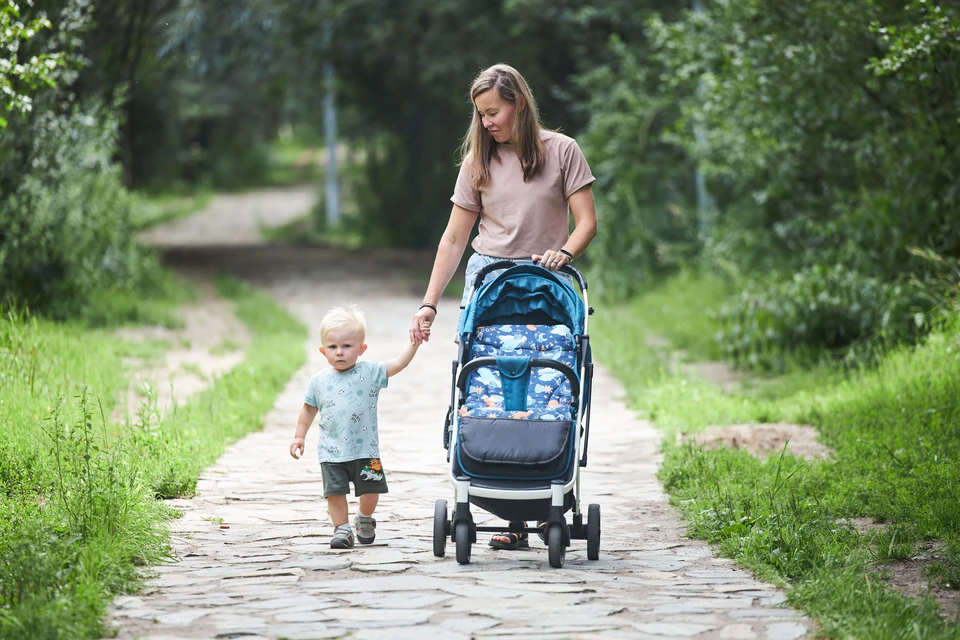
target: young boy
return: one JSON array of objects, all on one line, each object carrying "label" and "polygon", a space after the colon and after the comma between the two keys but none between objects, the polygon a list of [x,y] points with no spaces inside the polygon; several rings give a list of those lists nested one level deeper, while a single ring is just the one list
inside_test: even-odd
[{"label": "young boy", "polygon": [[320,327],[321,351],[332,368],[313,375],[305,395],[290,453],[297,460],[304,453],[304,438],[318,412],[320,416],[320,440],[318,449],[324,493],[335,529],[329,547],[336,549],[353,548],[355,534],[349,523],[347,495],[351,481],[359,501],[359,511],[354,521],[361,545],[374,543],[376,522],[372,516],[379,500],[379,494],[387,492],[387,484],[379,457],[377,405],[380,390],[387,387],[387,380],[408,366],[419,347],[412,342],[396,359],[385,362],[357,362],[367,347],[365,343],[366,320],[364,315],[354,304],[333,308],[322,319]]}]

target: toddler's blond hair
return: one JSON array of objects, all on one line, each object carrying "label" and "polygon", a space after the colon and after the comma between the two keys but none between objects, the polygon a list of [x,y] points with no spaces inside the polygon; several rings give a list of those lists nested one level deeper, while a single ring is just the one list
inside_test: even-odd
[{"label": "toddler's blond hair", "polygon": [[325,341],[327,334],[331,331],[345,328],[356,331],[362,343],[365,339],[366,325],[366,319],[364,313],[354,304],[345,304],[333,308],[328,311],[321,321],[319,331],[320,331],[321,341]]}]

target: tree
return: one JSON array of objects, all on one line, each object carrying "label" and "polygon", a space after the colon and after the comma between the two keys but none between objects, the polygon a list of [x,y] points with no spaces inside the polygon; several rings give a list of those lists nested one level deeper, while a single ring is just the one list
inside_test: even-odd
[{"label": "tree", "polygon": [[[52,24],[44,13],[27,17],[22,15],[20,6],[12,0],[0,0],[0,96],[5,112],[22,114],[31,112],[33,101],[29,94],[38,90],[42,85],[55,86],[57,68],[63,65],[63,53],[56,51],[30,52],[30,43],[41,30],[50,29]],[[6,119],[0,112],[0,128],[6,128],[8,124]],[[33,7],[33,0],[24,0],[27,7]]]}]

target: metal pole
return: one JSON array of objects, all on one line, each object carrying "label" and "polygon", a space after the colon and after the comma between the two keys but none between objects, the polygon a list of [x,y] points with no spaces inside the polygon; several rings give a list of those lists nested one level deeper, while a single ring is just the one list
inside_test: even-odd
[{"label": "metal pole", "polygon": [[324,88],[325,92],[323,101],[324,121],[324,131],[327,154],[327,169],[325,191],[325,199],[328,228],[334,228],[340,223],[340,206],[339,189],[337,175],[337,132],[335,86],[335,72],[330,53],[330,46],[332,38],[332,27],[329,18],[324,26],[324,49],[325,53],[324,72]]},{"label": "metal pole", "polygon": [[[713,202],[707,189],[704,175],[700,170],[698,165],[694,166],[694,171],[699,234],[702,238],[706,238],[711,226],[713,214]],[[703,154],[707,148],[707,139],[701,126],[695,124],[694,133],[698,153]],[[702,13],[704,9],[703,0],[692,0],[692,10],[697,13]],[[702,95],[702,84],[698,82],[696,94],[699,99]]]}]

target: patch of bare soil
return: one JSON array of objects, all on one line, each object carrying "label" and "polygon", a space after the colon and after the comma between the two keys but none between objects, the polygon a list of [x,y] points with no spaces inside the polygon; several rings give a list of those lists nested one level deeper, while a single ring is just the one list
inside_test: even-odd
[{"label": "patch of bare soil", "polygon": [[157,409],[161,415],[189,397],[204,390],[218,377],[228,372],[243,360],[246,347],[251,343],[251,336],[247,328],[234,314],[234,303],[218,297],[210,283],[196,282],[201,298],[197,302],[180,308],[177,313],[183,321],[183,328],[174,330],[161,327],[140,327],[118,329],[115,334],[122,339],[133,342],[167,340],[172,346],[158,362],[136,358],[128,358],[126,363],[132,371],[130,387],[127,392],[125,401],[117,410],[120,415],[134,416],[143,402],[155,395]]},{"label": "patch of bare soil", "polygon": [[889,575],[889,584],[905,595],[912,597],[931,596],[936,600],[944,617],[951,620],[960,620],[960,590],[937,587],[931,584],[926,572],[929,566],[946,558],[946,547],[945,542],[934,540],[924,542],[916,555],[908,559],[890,562],[886,567]]},{"label": "patch of bare soil", "polygon": [[817,442],[817,432],[813,426],[788,423],[773,423],[771,424],[745,424],[722,426],[710,426],[703,432],[692,434],[680,434],[681,441],[691,440],[707,449],[713,449],[723,446],[745,450],[763,459],[772,454],[777,456],[786,443],[786,452],[809,460],[829,458],[835,451]]},{"label": "patch of bare soil", "polygon": [[744,376],[743,372],[734,369],[724,362],[716,361],[704,361],[684,363],[680,364],[680,369],[687,375],[701,379],[728,392],[738,390],[741,386],[741,382]]},{"label": "patch of bare soil", "polygon": [[872,533],[885,531],[890,525],[890,523],[883,523],[875,522],[871,517],[856,517],[845,520],[845,522],[849,523],[857,530],[860,535],[866,535]]}]

